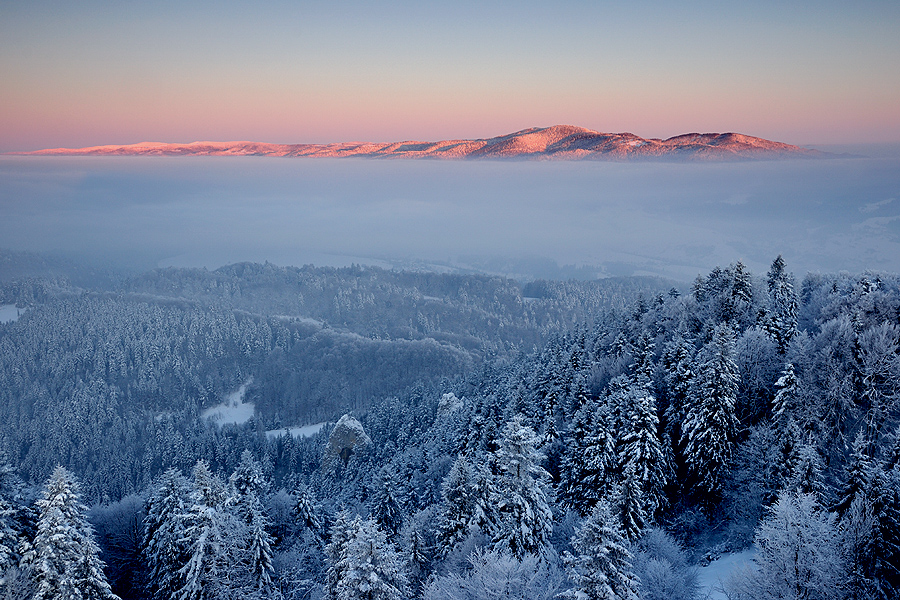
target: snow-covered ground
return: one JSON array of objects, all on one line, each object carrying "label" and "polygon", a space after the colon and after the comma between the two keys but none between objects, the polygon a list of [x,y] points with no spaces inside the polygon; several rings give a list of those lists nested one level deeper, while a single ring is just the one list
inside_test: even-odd
[{"label": "snow-covered ground", "polygon": [[727,600],[723,588],[723,583],[734,569],[745,564],[754,565],[752,560],[756,553],[755,547],[738,552],[725,554],[707,566],[698,568],[698,580],[700,587],[700,598],[707,598],[711,600]]},{"label": "snow-covered ground", "polygon": [[267,438],[273,439],[284,435],[286,430],[292,438],[303,437],[311,437],[320,431],[326,424],[325,422],[315,424],[295,427],[267,430],[266,433]]},{"label": "snow-covered ground", "polygon": [[252,383],[252,378],[249,379],[235,391],[228,395],[223,403],[206,409],[200,414],[201,418],[207,419],[211,419],[219,425],[232,424],[241,424],[246,422],[254,415],[255,409],[255,404],[251,403],[244,403],[243,400],[248,385]]},{"label": "snow-covered ground", "polygon": [[18,309],[13,303],[8,305],[0,305],[0,323],[8,323],[16,321],[25,309]]}]

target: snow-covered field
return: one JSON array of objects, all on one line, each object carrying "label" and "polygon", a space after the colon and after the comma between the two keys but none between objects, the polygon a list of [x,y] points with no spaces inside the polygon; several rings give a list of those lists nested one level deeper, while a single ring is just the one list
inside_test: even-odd
[{"label": "snow-covered field", "polygon": [[712,600],[727,600],[723,588],[723,583],[734,569],[746,564],[753,565],[752,560],[756,553],[755,547],[738,552],[725,554],[705,567],[698,568],[698,580],[700,587],[700,597]]},{"label": "snow-covered field", "polygon": [[295,427],[267,430],[266,433],[267,438],[272,439],[282,436],[287,432],[292,438],[303,437],[311,437],[320,431],[327,423],[323,422],[315,424]]},{"label": "snow-covered field", "polygon": [[223,403],[206,409],[200,414],[201,418],[207,419],[211,419],[219,425],[232,424],[241,424],[246,422],[254,415],[255,409],[255,404],[251,403],[244,403],[243,400],[248,385],[252,383],[252,378],[249,379],[235,391],[228,395]]},{"label": "snow-covered field", "polygon": [[19,317],[21,312],[24,312],[24,309],[17,309],[15,305],[10,304],[8,305],[0,305],[0,323],[8,323],[16,321]]}]

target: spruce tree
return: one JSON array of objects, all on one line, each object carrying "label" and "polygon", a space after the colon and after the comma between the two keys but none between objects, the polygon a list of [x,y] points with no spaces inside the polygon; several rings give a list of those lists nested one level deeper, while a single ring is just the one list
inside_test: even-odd
[{"label": "spruce tree", "polygon": [[656,409],[656,403],[649,386],[649,380],[639,376],[630,386],[627,396],[627,414],[622,433],[620,458],[622,472],[630,471],[642,493],[648,516],[653,516],[665,503],[664,489],[670,473],[669,454],[659,438],[659,422]]},{"label": "spruce tree", "polygon": [[358,516],[354,518],[348,510],[341,510],[337,515],[330,529],[330,538],[325,550],[328,566],[325,576],[325,596],[327,600],[341,600],[338,590],[338,584],[342,579],[345,566],[344,560],[347,554],[348,544],[355,534],[360,525],[361,521]]},{"label": "spruce tree", "polygon": [[578,600],[636,600],[638,596],[638,581],[633,572],[630,553],[626,542],[607,503],[602,500],[577,531],[572,540],[573,554],[564,554],[564,559],[575,587],[574,597]]},{"label": "spruce tree", "polygon": [[738,421],[735,412],[738,372],[733,356],[733,333],[729,325],[720,325],[715,328],[712,341],[704,347],[699,360],[699,371],[682,426],[682,439],[686,462],[695,480],[697,492],[708,501],[716,501],[721,491],[725,468],[731,458],[737,433]]},{"label": "spruce tree", "polygon": [[241,456],[241,463],[229,479],[230,495],[226,502],[226,507],[234,512],[241,527],[236,528],[244,536],[242,552],[245,556],[246,566],[254,587],[261,592],[268,591],[272,584],[273,564],[272,536],[268,533],[269,523],[258,496],[267,488],[259,463],[255,461],[249,451],[245,450]]},{"label": "spruce tree", "polygon": [[387,533],[394,537],[398,534],[403,523],[402,494],[395,480],[387,469],[382,469],[374,479],[373,484],[373,489],[370,503],[372,516]]},{"label": "spruce tree", "polygon": [[445,556],[465,539],[474,523],[473,519],[475,512],[475,491],[472,471],[467,461],[463,456],[459,456],[442,483],[442,494],[441,515],[438,530],[438,539],[441,556]]},{"label": "spruce tree", "polygon": [[772,407],[773,417],[777,423],[784,423],[790,418],[795,417],[795,412],[801,400],[799,393],[799,385],[794,370],[793,364],[788,363],[785,367],[780,378],[776,382],[776,393],[772,403]]},{"label": "spruce tree", "polygon": [[23,560],[31,567],[36,587],[35,600],[109,600],[117,598],[113,593],[103,573],[103,564],[98,555],[99,549],[94,539],[93,529],[86,517],[87,509],[81,502],[78,483],[74,476],[62,467],[57,467],[48,480],[41,498],[36,503],[39,513],[34,542]]},{"label": "spruce tree", "polygon": [[402,558],[373,518],[360,520],[345,545],[344,552],[338,565],[339,577],[334,588],[337,597],[343,600],[405,600],[408,585]]},{"label": "spruce tree", "polygon": [[794,467],[785,487],[786,490],[801,494],[811,494],[819,503],[823,503],[825,499],[826,486],[823,477],[824,465],[821,457],[815,446],[811,442],[807,442],[797,449]]},{"label": "spruce tree", "polygon": [[563,460],[559,494],[562,502],[585,517],[609,489],[618,465],[618,459],[615,449],[615,440],[607,425],[608,417],[604,406],[600,406],[596,400],[588,400],[576,414]]},{"label": "spruce tree", "polygon": [[189,559],[179,572],[183,580],[183,585],[175,594],[176,600],[210,600],[219,596],[218,590],[225,580],[226,571],[234,565],[228,558],[238,530],[233,520],[238,520],[223,509],[226,499],[224,483],[210,471],[208,466],[202,459],[194,466],[192,492],[190,496],[191,505],[185,516],[182,540],[189,546]]},{"label": "spruce tree", "polygon": [[798,300],[794,287],[793,276],[786,272],[784,259],[779,255],[774,261],[767,275],[767,284],[769,300],[768,320],[764,325],[778,346],[780,353],[784,354],[791,340],[797,331],[797,318]]},{"label": "spruce tree", "polygon": [[17,565],[20,559],[19,550],[22,541],[16,520],[18,511],[13,503],[4,497],[0,495],[0,590],[2,588],[7,570]]},{"label": "spruce tree", "polygon": [[543,456],[537,449],[539,441],[534,431],[523,423],[520,417],[516,416],[504,428],[498,455],[498,462],[502,471],[498,489],[499,501],[497,508],[500,516],[500,523],[493,539],[495,549],[507,552],[521,558],[527,554],[540,554],[546,549],[552,527],[552,515],[548,501],[548,491],[545,483],[548,477],[546,471],[540,466]]},{"label": "spruce tree", "polygon": [[619,522],[622,533],[628,540],[633,541],[639,538],[647,523],[650,512],[647,507],[648,503],[643,494],[641,480],[636,472],[634,464],[629,464],[623,474],[622,482],[613,495],[618,510]]},{"label": "spruce tree", "polygon": [[187,562],[189,555],[189,545],[181,536],[189,506],[190,484],[177,469],[172,468],[164,472],[156,492],[149,498],[143,540],[144,554],[149,570],[150,586],[154,596],[160,600],[167,600],[184,585],[179,571]]},{"label": "spruce tree", "polygon": [[258,502],[253,502],[250,509],[250,519],[247,525],[248,534],[247,549],[247,558],[250,575],[255,586],[258,591],[264,593],[271,589],[274,569],[273,561],[274,555],[272,547],[272,536],[267,532],[268,520]]},{"label": "spruce tree", "polygon": [[294,489],[293,495],[295,499],[293,510],[298,523],[307,528],[321,540],[324,534],[323,526],[314,506],[313,500],[307,487],[303,485],[298,484]]}]

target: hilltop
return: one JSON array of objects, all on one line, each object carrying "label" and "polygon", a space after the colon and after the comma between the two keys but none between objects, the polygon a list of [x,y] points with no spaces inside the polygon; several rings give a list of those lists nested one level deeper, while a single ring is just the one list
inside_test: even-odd
[{"label": "hilltop", "polygon": [[323,144],[279,144],[243,141],[175,143],[145,142],[128,145],[109,145],[72,149],[60,148],[18,153],[23,155],[82,156],[111,155],[120,156],[153,155],[176,156],[242,156],[327,157],[336,158],[357,156],[378,158],[500,159],[609,160],[631,160],[635,159],[715,161],[790,158],[816,158],[830,156],[824,152],[737,133],[688,133],[665,139],[645,139],[630,133],[604,133],[569,125],[558,125],[544,128],[531,128],[501,136],[476,140],[408,141],[386,143],[354,142]]}]

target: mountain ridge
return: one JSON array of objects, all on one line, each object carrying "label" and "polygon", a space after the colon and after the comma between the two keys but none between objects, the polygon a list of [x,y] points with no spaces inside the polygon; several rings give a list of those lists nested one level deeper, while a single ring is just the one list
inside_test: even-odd
[{"label": "mountain ridge", "polygon": [[216,142],[202,141],[187,143],[144,142],[127,145],[106,145],[72,149],[61,148],[9,153],[14,155],[49,156],[237,156],[410,158],[457,159],[600,160],[621,161],[639,159],[706,161],[748,160],[766,160],[782,158],[824,158],[833,154],[738,133],[687,133],[665,139],[640,137],[630,133],[605,133],[570,125],[556,125],[543,128],[534,127],[492,138],[445,140],[435,142],[411,140],[385,143],[365,142],[346,142],[322,144],[285,144],[245,141]]}]

